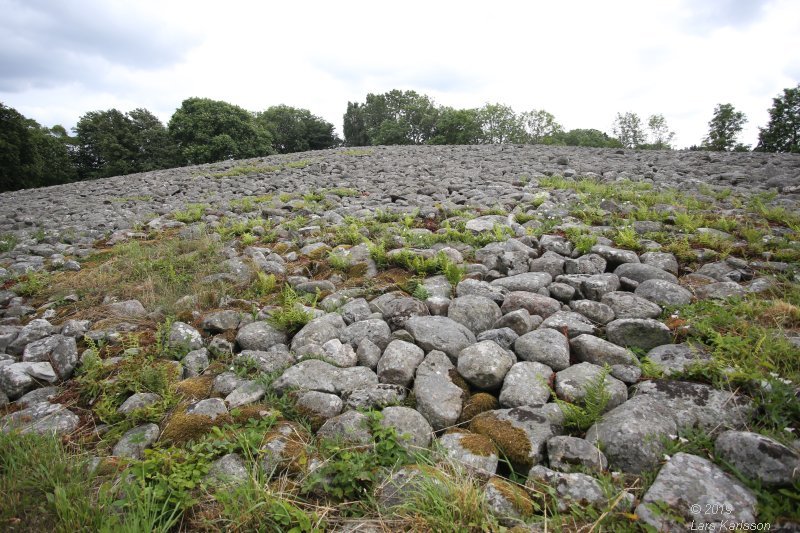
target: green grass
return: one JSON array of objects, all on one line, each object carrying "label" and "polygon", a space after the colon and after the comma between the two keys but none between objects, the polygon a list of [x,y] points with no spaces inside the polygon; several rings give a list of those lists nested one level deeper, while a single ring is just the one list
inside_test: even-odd
[{"label": "green grass", "polygon": [[194,203],[192,204],[187,204],[185,209],[173,212],[174,219],[180,222],[187,223],[199,222],[208,206],[207,204],[198,204]]},{"label": "green grass", "polygon": [[17,244],[18,240],[16,236],[12,234],[5,234],[0,236],[0,253],[8,252],[14,248]]}]

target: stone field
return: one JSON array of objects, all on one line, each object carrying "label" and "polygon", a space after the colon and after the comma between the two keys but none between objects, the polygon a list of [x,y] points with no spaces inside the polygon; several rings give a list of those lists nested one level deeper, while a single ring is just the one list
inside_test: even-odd
[{"label": "stone field", "polygon": [[[348,148],[211,164],[0,194],[0,477],[0,495],[12,490],[10,459],[1,459],[14,441],[37,447],[55,435],[63,461],[81,466],[89,508],[117,505],[120,523],[144,512],[132,502],[144,494],[171,510],[147,523],[162,530],[430,531],[680,531],[740,524],[791,532],[800,528],[800,156],[776,154],[614,150],[540,146],[481,146]],[[43,494],[16,498],[0,515],[2,528],[21,531],[66,527],[57,499]]]}]

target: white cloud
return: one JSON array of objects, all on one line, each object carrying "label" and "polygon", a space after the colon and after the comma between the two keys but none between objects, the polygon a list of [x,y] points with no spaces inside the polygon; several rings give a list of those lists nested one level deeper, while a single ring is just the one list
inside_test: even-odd
[{"label": "white cloud", "polygon": [[[0,64],[15,68],[0,68],[0,100],[42,123],[72,126],[86,111],[116,107],[124,111],[137,107],[147,107],[165,121],[186,97],[197,96],[221,99],[255,111],[280,103],[307,108],[339,127],[348,101],[362,101],[367,93],[409,88],[433,96],[439,104],[475,108],[487,102],[502,102],[518,111],[547,108],[568,128],[596,128],[609,132],[616,112],[635,111],[643,118],[660,112],[677,133],[677,146],[700,143],[715,105],[730,102],[750,119],[741,141],[754,144],[758,125],[765,125],[771,101],[783,88],[795,86],[800,69],[800,3],[790,0],[769,1],[717,0],[700,4],[691,0],[533,3],[423,2],[416,0],[395,4],[368,2],[313,2],[293,3],[146,1],[132,3],[88,1],[65,3],[56,0],[22,4],[13,0],[0,0],[0,10],[17,14],[0,25]],[[71,27],[51,35],[49,21],[62,19]]]}]

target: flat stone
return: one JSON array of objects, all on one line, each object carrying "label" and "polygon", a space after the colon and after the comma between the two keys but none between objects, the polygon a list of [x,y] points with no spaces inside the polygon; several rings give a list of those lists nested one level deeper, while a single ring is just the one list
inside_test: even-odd
[{"label": "flat stone", "polygon": [[438,442],[445,451],[448,458],[467,468],[470,472],[480,475],[491,475],[496,472],[499,461],[497,450],[491,439],[484,435],[477,434],[463,430],[455,432],[446,433],[439,438]]},{"label": "flat stone", "polygon": [[362,339],[367,338],[384,350],[391,340],[391,331],[389,326],[383,319],[369,319],[353,323],[341,330],[339,334],[339,340],[343,343],[348,343],[356,348]]},{"label": "flat stone", "polygon": [[571,472],[577,467],[585,468],[597,472],[604,472],[608,466],[608,462],[603,452],[594,445],[586,440],[571,436],[555,436],[547,441],[547,450],[548,462],[551,469],[563,472]]},{"label": "flat stone", "polygon": [[615,314],[612,308],[603,303],[591,300],[574,300],[569,302],[569,306],[571,310],[582,315],[594,323],[604,325],[616,318]]},{"label": "flat stone", "polygon": [[395,429],[400,441],[403,446],[411,451],[417,451],[427,449],[430,445],[433,434],[433,429],[424,416],[417,411],[411,408],[403,406],[389,406],[382,409],[382,416],[381,425],[385,427],[391,427]]},{"label": "flat stone", "polygon": [[[586,394],[587,387],[599,379],[603,372],[603,368],[593,364],[584,362],[569,367],[556,373],[554,385],[555,392],[560,399],[575,404],[583,404]],[[626,385],[608,374],[604,378],[605,384],[605,389],[609,396],[605,411],[610,410],[626,401],[629,396]]]},{"label": "flat stone", "polygon": [[596,330],[595,326],[585,317],[581,314],[569,311],[560,311],[545,319],[541,324],[540,329],[545,328],[554,329],[561,332],[565,332],[569,338],[573,338],[582,334],[594,334]]},{"label": "flat stone", "polygon": [[455,361],[461,351],[466,347],[476,342],[475,335],[465,326],[446,317],[432,316],[428,317],[411,317],[407,322],[405,328],[414,338],[417,345],[427,351],[435,350],[442,351]]},{"label": "flat stone", "polygon": [[286,333],[279,330],[265,321],[256,321],[242,327],[238,332],[236,336],[236,342],[242,350],[247,350],[266,351],[278,344],[285,344],[287,341]]},{"label": "flat stone", "polygon": [[49,434],[59,436],[68,435],[77,429],[80,422],[79,417],[61,404],[51,404],[47,402],[41,402],[33,405],[0,418],[0,428],[3,432],[18,431],[24,434],[29,433],[34,433],[42,435]]},{"label": "flat stone", "polygon": [[639,283],[652,279],[658,279],[670,282],[677,285],[677,278],[672,274],[658,267],[649,264],[635,263],[626,263],[620,265],[614,270],[614,274],[621,278],[626,278],[631,279]]},{"label": "flat stone", "polygon": [[688,305],[692,300],[692,293],[687,289],[669,281],[657,279],[650,279],[639,284],[635,291],[636,295],[646,299],[660,306],[677,306]]},{"label": "flat stone", "polygon": [[423,361],[425,354],[423,350],[414,344],[399,340],[393,340],[386,348],[377,364],[377,374],[380,382],[384,383],[400,385],[406,387],[410,386],[413,379],[417,367]]},{"label": "flat stone", "polygon": [[127,398],[119,407],[117,410],[118,413],[127,415],[138,409],[142,409],[161,401],[161,396],[157,394],[144,392],[145,393],[136,393]]},{"label": "flat stone", "polygon": [[372,442],[372,435],[367,425],[368,419],[366,415],[357,411],[350,410],[329,419],[321,426],[317,433],[317,438],[323,438],[339,440],[353,444],[368,444]]},{"label": "flat stone", "polygon": [[601,301],[612,309],[617,319],[635,318],[639,319],[646,318],[656,318],[660,316],[662,311],[661,307],[657,304],[633,293],[621,291],[616,291],[603,295]]},{"label": "flat stone", "polygon": [[510,291],[519,291],[536,292],[540,289],[544,288],[552,282],[552,277],[547,272],[529,272],[494,280],[489,284],[493,287],[500,287]]},{"label": "flat stone", "polygon": [[647,351],[657,346],[663,345],[671,342],[671,334],[667,326],[657,320],[649,319],[618,319],[609,323],[606,328],[606,334],[609,341],[620,346],[632,348],[638,348]]},{"label": "flat stone", "polygon": [[349,391],[344,395],[344,406],[348,409],[381,409],[387,406],[398,405],[404,402],[408,395],[408,390],[403,386],[385,383],[381,383],[373,385],[367,386]]},{"label": "flat stone", "polygon": [[720,433],[715,442],[715,453],[725,461],[748,478],[758,480],[763,486],[772,487],[789,486],[800,478],[800,453],[766,436],[751,432],[730,430]]},{"label": "flat stone", "polygon": [[711,356],[699,347],[683,343],[684,344],[667,344],[654,347],[647,353],[647,357],[654,363],[658,365],[663,372],[667,375],[681,372],[692,364],[706,362],[711,360]]}]

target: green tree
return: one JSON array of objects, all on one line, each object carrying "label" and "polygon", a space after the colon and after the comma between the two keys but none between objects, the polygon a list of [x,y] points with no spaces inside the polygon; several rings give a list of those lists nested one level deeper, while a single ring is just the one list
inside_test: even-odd
[{"label": "green tree", "polygon": [[365,111],[364,105],[352,102],[348,102],[346,113],[343,117],[343,124],[344,144],[347,146],[365,146],[370,144],[366,129],[365,118],[364,119]]},{"label": "green tree", "polygon": [[670,130],[663,115],[659,114],[654,114],[649,117],[648,124],[652,141],[647,147],[653,149],[671,149],[671,143],[675,135],[675,132]]},{"label": "green tree", "polygon": [[524,142],[525,136],[525,131],[522,122],[511,107],[499,103],[491,104],[488,103],[478,110],[478,118],[483,134],[482,142],[488,144],[492,144],[515,143]]},{"label": "green tree", "polygon": [[334,126],[321,118],[311,114],[309,110],[296,108],[284,105],[270,107],[265,111],[257,115],[256,122],[272,134],[272,147],[279,153],[289,153],[330,148],[336,145],[338,140],[334,134]]},{"label": "green tree", "polygon": [[136,153],[134,137],[129,118],[117,109],[111,109],[104,111],[92,111],[85,114],[80,118],[74,130],[77,139],[76,158],[79,177],[83,179],[91,179],[126,174],[135,172],[135,165],[134,161]]},{"label": "green tree", "polygon": [[645,133],[643,129],[640,117],[635,113],[631,112],[627,112],[623,114],[617,113],[613,128],[613,132],[624,148],[638,148],[644,144],[646,139]]},{"label": "green tree", "polygon": [[186,164],[207,163],[235,158],[246,158],[263,156],[273,154],[271,134],[257,123],[252,113],[238,106],[222,101],[193,97],[183,101],[181,107],[177,109],[169,121],[168,130],[176,145],[181,163]]},{"label": "green tree", "polygon": [[535,109],[521,114],[520,119],[527,135],[526,142],[533,144],[539,144],[543,143],[546,137],[550,137],[564,131],[562,127],[555,119],[554,115],[544,110],[537,110]]},{"label": "green tree", "polygon": [[773,105],[769,111],[770,119],[766,128],[759,128],[759,140],[757,150],[771,152],[790,152],[795,153],[800,152],[800,83],[797,87],[784,89],[783,94],[773,99]]},{"label": "green tree", "polygon": [[75,177],[75,172],[70,160],[68,149],[69,139],[63,127],[57,125],[51,129],[43,127],[33,120],[25,117],[13,108],[0,104],[0,191],[4,191],[57,184],[72,181]]},{"label": "green tree", "polygon": [[140,172],[175,167],[178,163],[177,147],[163,123],[147,109],[137,108],[127,113],[133,138],[133,144],[136,154],[134,159],[136,172]]},{"label": "green tree", "polygon": [[544,138],[542,143],[553,145],[575,146],[588,147],[611,148],[622,148],[623,146],[619,140],[597,129],[575,129],[565,132],[560,132]]},{"label": "green tree", "polygon": [[713,151],[730,151],[734,150],[739,151],[746,150],[747,146],[736,143],[736,138],[743,128],[743,126],[747,121],[745,114],[736,110],[731,104],[718,104],[715,108],[713,116],[709,124],[709,132],[702,145],[705,149]]},{"label": "green tree", "polygon": [[432,137],[428,140],[428,144],[463,145],[479,143],[482,138],[483,134],[478,118],[478,110],[474,109],[455,109],[451,107],[439,108],[439,113]]}]

